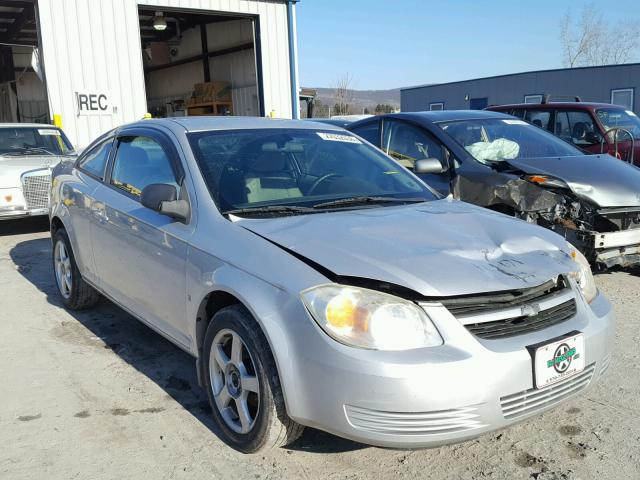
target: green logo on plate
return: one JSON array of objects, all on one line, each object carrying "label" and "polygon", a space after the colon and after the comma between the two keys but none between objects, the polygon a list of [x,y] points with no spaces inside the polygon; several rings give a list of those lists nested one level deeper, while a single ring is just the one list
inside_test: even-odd
[{"label": "green logo on plate", "polygon": [[561,354],[556,356],[551,360],[547,360],[547,368],[553,367],[565,363],[568,359],[570,364],[570,359],[576,355],[576,349],[575,347],[561,353]]}]

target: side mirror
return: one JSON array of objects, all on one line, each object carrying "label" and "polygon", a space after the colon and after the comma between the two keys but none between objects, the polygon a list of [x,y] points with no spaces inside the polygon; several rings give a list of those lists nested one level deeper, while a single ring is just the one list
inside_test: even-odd
[{"label": "side mirror", "polygon": [[419,174],[437,174],[442,173],[447,171],[447,168],[443,166],[440,160],[436,158],[427,158],[425,159],[420,159],[415,162],[414,169],[414,173]]},{"label": "side mirror", "polygon": [[189,205],[187,201],[177,199],[177,190],[174,185],[164,184],[150,184],[143,189],[141,195],[141,204],[145,207],[181,221],[187,220],[189,213]]}]

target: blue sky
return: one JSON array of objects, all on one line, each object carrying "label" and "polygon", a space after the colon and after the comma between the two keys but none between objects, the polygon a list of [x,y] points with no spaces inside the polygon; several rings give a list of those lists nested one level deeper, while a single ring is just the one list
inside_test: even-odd
[{"label": "blue sky", "polygon": [[[354,77],[354,89],[383,89],[429,83],[436,83],[524,71],[562,67],[562,56],[558,38],[560,19],[569,6],[577,15],[588,1],[572,0],[455,0],[443,1],[421,0],[302,0],[297,5],[299,64],[302,87],[333,87],[340,76],[348,72]],[[596,3],[611,23],[632,16],[640,18],[639,0],[617,0],[614,7],[604,2]]]}]

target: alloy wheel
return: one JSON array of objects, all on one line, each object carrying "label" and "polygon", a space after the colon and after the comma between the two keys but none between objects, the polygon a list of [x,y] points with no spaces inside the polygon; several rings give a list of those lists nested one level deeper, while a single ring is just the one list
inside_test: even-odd
[{"label": "alloy wheel", "polygon": [[65,243],[61,240],[56,242],[54,249],[54,267],[57,286],[62,296],[66,299],[70,298],[72,290],[72,270],[71,261],[68,254]]},{"label": "alloy wheel", "polygon": [[212,342],[209,363],[210,382],[216,407],[226,425],[236,433],[245,434],[251,431],[255,424],[260,405],[260,388],[255,364],[247,347],[238,333],[229,329],[224,329],[217,333]]}]

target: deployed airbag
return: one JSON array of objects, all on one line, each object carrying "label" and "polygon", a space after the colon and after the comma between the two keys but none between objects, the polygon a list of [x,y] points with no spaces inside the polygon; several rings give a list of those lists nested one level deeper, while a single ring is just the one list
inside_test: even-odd
[{"label": "deployed airbag", "polygon": [[513,141],[504,138],[500,138],[490,142],[477,142],[467,146],[466,149],[472,156],[482,163],[486,163],[489,161],[494,161],[511,160],[517,158],[520,148],[519,144]]}]

